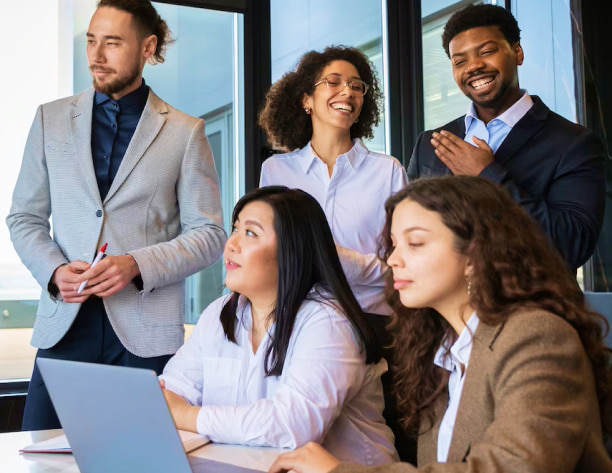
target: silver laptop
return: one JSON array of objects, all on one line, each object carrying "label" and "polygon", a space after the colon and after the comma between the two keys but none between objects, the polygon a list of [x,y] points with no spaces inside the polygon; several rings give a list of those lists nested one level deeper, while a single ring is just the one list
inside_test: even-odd
[{"label": "silver laptop", "polygon": [[258,471],[208,459],[187,456],[170,414],[155,373],[151,370],[42,358],[38,358],[37,363],[81,473],[253,473]]},{"label": "silver laptop", "polygon": [[37,363],[81,473],[117,473],[121,472],[174,473],[193,473],[172,419],[154,371],[150,370],[52,359],[38,358]]}]

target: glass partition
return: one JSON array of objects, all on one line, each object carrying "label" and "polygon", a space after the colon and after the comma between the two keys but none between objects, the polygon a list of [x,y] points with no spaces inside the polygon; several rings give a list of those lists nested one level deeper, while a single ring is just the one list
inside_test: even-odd
[{"label": "glass partition", "polygon": [[[386,38],[384,32],[387,17],[384,13],[386,0],[340,0],[332,2],[325,0],[270,0],[271,34],[272,82],[276,81],[286,72],[294,70],[300,57],[309,50],[321,51],[331,45],[342,45],[356,47],[366,54],[374,65],[384,96],[388,97],[386,81],[385,65],[386,59],[385,50]],[[387,153],[389,147],[385,122],[387,118],[383,111],[379,125],[376,129],[374,138],[364,142],[370,150]]]}]

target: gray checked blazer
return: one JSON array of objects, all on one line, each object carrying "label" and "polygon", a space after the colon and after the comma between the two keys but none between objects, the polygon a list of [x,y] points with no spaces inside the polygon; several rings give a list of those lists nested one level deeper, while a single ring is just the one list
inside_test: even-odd
[{"label": "gray checked blazer", "polygon": [[107,255],[130,254],[136,259],[145,287],[140,291],[133,284],[103,300],[108,316],[120,340],[129,351],[141,357],[148,357],[174,353],[183,342],[184,278],[219,260],[226,237],[223,229],[217,174],[202,120],[187,115],[166,104],[151,91],[138,125],[106,198],[102,202],[98,189],[91,152],[91,134],[94,91],[90,89],[74,96],[39,106],[29,134],[10,212],[6,220],[14,246],[22,261],[42,287],[42,291],[31,344],[42,349],[52,347],[64,336],[77,314],[80,304],[66,303],[49,292],[49,283],[56,267],[75,260],[91,261],[97,250],[104,242],[108,243]]}]

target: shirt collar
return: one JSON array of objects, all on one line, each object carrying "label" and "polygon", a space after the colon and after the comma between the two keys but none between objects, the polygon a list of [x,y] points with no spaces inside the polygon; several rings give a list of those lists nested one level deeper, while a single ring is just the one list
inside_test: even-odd
[{"label": "shirt collar", "polygon": [[[352,139],[353,146],[349,151],[339,156],[338,159],[345,156],[351,167],[355,168],[359,166],[369,153],[369,151],[359,138]],[[310,140],[307,145],[299,151],[300,155],[304,158],[301,161],[303,171],[306,175],[310,170],[315,162],[319,159],[312,148]]]},{"label": "shirt collar", "polygon": [[111,103],[118,103],[123,111],[134,109],[144,109],[149,93],[149,88],[146,84],[144,78],[139,88],[124,96],[117,100],[115,100],[106,94],[95,91],[94,102],[96,106]]},{"label": "shirt collar", "polygon": [[440,367],[452,372],[454,364],[460,363],[467,366],[469,361],[473,341],[473,337],[479,322],[479,319],[474,311],[466,325],[457,339],[453,342],[451,334],[448,334],[444,337],[440,346],[434,357],[434,364]]},{"label": "shirt collar", "polygon": [[[524,92],[521,98],[514,103],[514,104],[501,114],[494,119],[501,121],[512,128],[529,110],[534,104],[533,100],[526,90]],[[465,118],[465,129],[468,130],[473,120],[480,120],[478,116],[473,102],[470,102]]]}]

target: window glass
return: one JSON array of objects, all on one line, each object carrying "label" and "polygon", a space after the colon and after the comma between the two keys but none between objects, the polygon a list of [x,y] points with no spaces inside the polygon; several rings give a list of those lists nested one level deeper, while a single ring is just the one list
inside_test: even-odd
[{"label": "window glass", "polygon": [[[521,42],[525,55],[525,61],[519,68],[519,80],[521,87],[538,96],[553,110],[571,120],[576,121],[576,103],[574,85],[574,69],[571,26],[571,16],[568,2],[558,2],[523,0],[513,0],[511,7],[521,29]],[[479,1],[421,0],[422,17],[423,73],[425,127],[430,129],[438,127],[467,112],[469,101],[458,89],[453,78],[450,62],[442,46],[441,37],[444,26],[453,12],[470,4],[489,3],[503,6],[505,1]]]},{"label": "window glass", "polygon": [[[331,45],[342,45],[356,47],[366,54],[375,67],[381,88],[387,98],[386,88],[384,44],[386,40],[383,35],[383,5],[386,0],[341,0],[330,2],[326,0],[271,0],[271,34],[272,82],[276,81],[286,72],[294,70],[300,57],[309,50],[321,51]],[[383,113],[373,139],[364,142],[372,151],[387,152],[385,118]]]},{"label": "window glass", "polygon": [[[168,49],[165,63],[154,66],[146,65],[143,75],[156,94],[173,106],[189,114],[204,118],[219,177],[225,228],[229,228],[229,221],[234,203],[244,190],[243,163],[244,150],[243,71],[243,16],[239,14],[165,4],[155,2],[155,7],[168,24],[176,40]],[[9,69],[20,73],[1,75],[0,81],[3,90],[11,90],[7,97],[12,115],[3,117],[0,129],[4,152],[10,157],[0,176],[0,209],[4,217],[9,212],[12,192],[19,169],[27,135],[38,104],[79,92],[91,86],[85,51],[85,34],[98,0],[31,0],[27,2],[5,2],[0,5],[0,17],[9,19],[10,37],[19,42],[20,48],[7,48],[3,57]],[[0,379],[29,378],[35,351],[29,344],[40,288],[20,261],[14,251],[5,224],[0,227]],[[186,286],[186,321],[193,324],[205,306],[221,294],[223,287],[223,270],[220,262],[188,279]],[[58,18],[57,23],[49,22],[48,18]]]},{"label": "window glass", "polygon": [[488,3],[493,4],[503,4],[503,1],[477,1],[435,0],[421,0],[422,28],[422,39],[424,111],[425,129],[431,129],[436,128],[465,113],[469,105],[469,100],[459,91],[453,78],[450,61],[442,45],[441,37],[445,24],[454,12],[470,4]]},{"label": "window glass", "polygon": [[[518,68],[520,86],[533,95],[539,96],[548,107],[571,121],[576,121],[576,98],[574,78],[574,60],[572,42],[571,17],[569,2],[559,2],[524,0],[511,0],[511,10],[518,22],[521,32],[521,44],[524,51],[524,63]],[[422,12],[423,72],[425,129],[437,128],[454,119],[465,114],[469,105],[469,100],[460,92],[453,79],[450,61],[442,46],[441,37],[444,26],[453,13],[469,4],[489,3],[504,6],[505,1],[479,1],[421,0]],[[576,275],[579,283],[583,288],[583,271],[581,267]]]}]

